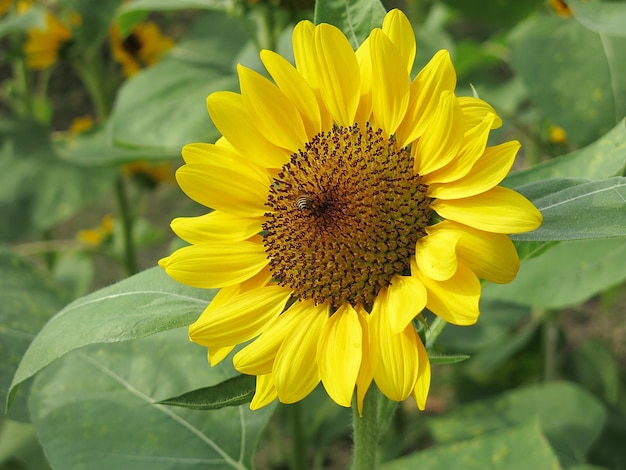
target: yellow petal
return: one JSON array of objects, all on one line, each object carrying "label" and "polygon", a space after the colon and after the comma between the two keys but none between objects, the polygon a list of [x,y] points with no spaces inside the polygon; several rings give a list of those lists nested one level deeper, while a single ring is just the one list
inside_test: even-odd
[{"label": "yellow petal", "polygon": [[231,168],[236,167],[240,168],[242,172],[249,173],[257,179],[264,180],[268,179],[268,173],[263,167],[256,165],[240,156],[226,139],[222,137],[215,144],[203,143],[195,143],[185,145],[182,150],[182,156],[186,163],[191,164],[197,163],[222,168]]},{"label": "yellow petal", "polygon": [[305,20],[297,23],[294,29],[292,37],[292,43],[296,67],[298,71],[308,82],[313,88],[319,88],[319,86],[315,69],[316,65],[313,56],[313,36],[315,28],[312,22]]},{"label": "yellow petal", "polygon": [[362,352],[362,333],[358,315],[351,305],[346,303],[339,308],[329,319],[322,330],[317,355],[320,377],[329,396],[338,404],[350,408],[355,385],[361,364]]},{"label": "yellow petal", "polygon": [[296,302],[283,313],[270,323],[262,334],[251,343],[236,353],[233,359],[233,363],[236,369],[244,374],[255,375],[263,375],[271,372],[276,355],[284,339],[292,333],[293,329],[298,327],[304,315],[308,314],[309,309],[314,305],[310,300],[303,302]]},{"label": "yellow petal", "polygon": [[465,116],[465,124],[467,129],[474,127],[482,121],[487,114],[494,114],[496,117],[492,124],[492,129],[498,128],[502,125],[502,121],[492,106],[482,99],[474,97],[459,97],[458,100]]},{"label": "yellow petal", "polygon": [[421,175],[426,175],[443,167],[452,161],[456,156],[461,146],[463,135],[463,117],[456,98],[452,92],[444,91],[441,95],[441,99],[439,105],[431,117],[428,125],[419,140],[414,146],[413,150],[415,158],[414,171]]},{"label": "yellow petal", "polygon": [[451,278],[457,270],[457,261],[456,248],[460,235],[458,232],[443,230],[438,230],[431,227],[428,231],[428,235],[419,239],[417,243],[415,257],[417,265],[422,273],[434,280],[443,281]]},{"label": "yellow petal", "polygon": [[310,86],[303,77],[288,61],[278,54],[269,50],[263,50],[261,53],[261,58],[266,68],[282,92],[291,100],[298,110],[303,121],[307,134],[308,140],[321,131],[321,122],[320,111],[316,97]]},{"label": "yellow petal", "polygon": [[227,304],[214,307],[210,303],[198,320],[189,326],[189,336],[191,340],[201,345],[209,347],[222,347],[234,345],[244,342],[258,335],[267,328],[268,324],[282,312],[291,294],[291,290],[280,286],[273,285],[247,291],[232,298]]},{"label": "yellow petal", "polygon": [[252,119],[245,106],[241,95],[230,92],[217,92],[210,95],[207,99],[207,106],[211,117],[218,130],[239,153],[255,164],[267,168],[281,168],[289,159],[292,152],[275,145],[262,136],[257,127],[257,123]]},{"label": "yellow petal", "polygon": [[372,108],[372,91],[373,79],[372,64],[370,48],[370,40],[368,36],[355,53],[359,65],[360,77],[360,93],[359,104],[355,118],[355,122],[358,123],[363,130],[367,122],[371,120]]},{"label": "yellow petal", "polygon": [[227,357],[234,348],[234,346],[229,346],[225,347],[208,347],[208,361],[212,367],[217,365]]},{"label": "yellow petal", "polygon": [[268,405],[277,398],[277,397],[272,374],[257,376],[256,381],[256,389],[255,394],[250,404],[250,410],[256,410]]},{"label": "yellow petal", "polygon": [[159,265],[174,279],[184,284],[201,288],[224,287],[242,282],[260,272],[268,263],[264,248],[262,244],[245,241],[228,243],[212,243],[208,245],[191,245],[179,249],[169,256],[160,260]]},{"label": "yellow petal", "polygon": [[370,316],[368,312],[364,310],[362,306],[357,306],[356,309],[362,333],[362,352],[361,365],[356,383],[357,389],[357,407],[359,415],[362,416],[363,408],[363,401],[366,394],[373,379],[373,374],[371,364],[369,349],[369,320]]},{"label": "yellow petal", "polygon": [[513,164],[520,145],[518,141],[511,141],[495,146],[486,148],[481,156],[471,169],[467,175],[457,181],[443,184],[429,184],[429,196],[442,199],[458,199],[473,196],[484,192],[494,187],[502,181],[508,173]]},{"label": "yellow petal", "polygon": [[388,310],[391,332],[395,334],[402,332],[423,309],[426,305],[427,295],[424,285],[416,278],[412,276],[394,276],[388,289]]},{"label": "yellow petal", "polygon": [[404,147],[421,136],[429,122],[434,111],[439,104],[441,94],[445,91],[454,91],[456,84],[456,74],[447,50],[438,51],[425,67],[419,73],[411,84],[409,104],[405,118],[397,131],[397,141],[400,148]]},{"label": "yellow petal", "polygon": [[418,374],[417,334],[411,322],[401,333],[396,334],[392,332],[388,309],[388,298],[386,289],[382,289],[375,301],[370,321],[370,348],[372,368],[375,382],[383,394],[394,401],[403,401],[413,392]]},{"label": "yellow petal", "polygon": [[339,29],[329,24],[320,24],[315,29],[313,37],[315,70],[317,75],[321,97],[337,124],[347,127],[354,123],[357,108],[359,103],[360,89],[360,73],[355,54],[347,39]]},{"label": "yellow petal", "polygon": [[419,409],[424,411],[429,391],[431,379],[431,370],[429,358],[426,350],[418,336],[418,341],[417,345],[418,349],[419,365],[418,379],[417,380],[413,395]]},{"label": "yellow petal", "polygon": [[465,132],[461,146],[455,158],[446,166],[424,177],[423,182],[429,186],[429,195],[432,193],[431,186],[436,183],[445,183],[454,182],[466,176],[484,152],[489,136],[491,125],[495,117],[493,114],[488,114],[485,118],[479,125]]},{"label": "yellow petal", "polygon": [[244,218],[236,216],[219,211],[215,211],[198,217],[180,217],[172,220],[171,225],[172,230],[181,238],[191,244],[199,244],[213,242],[242,241],[261,231],[261,225],[262,219]]},{"label": "yellow petal", "polygon": [[387,13],[383,21],[382,30],[395,46],[402,55],[403,61],[406,67],[407,74],[411,73],[416,52],[416,45],[415,34],[409,20],[403,12],[397,9],[393,9]]},{"label": "yellow petal", "polygon": [[495,283],[507,283],[514,279],[519,269],[520,262],[515,246],[508,236],[504,234],[496,234],[479,230],[451,221],[444,221],[430,228],[437,227],[443,229],[457,232],[460,236],[457,246],[457,254],[460,261],[474,271],[478,277]]},{"label": "yellow petal", "polygon": [[192,199],[208,207],[245,218],[253,218],[262,217],[267,211],[266,203],[269,190],[269,181],[257,177],[252,172],[244,172],[242,167],[227,168],[195,163],[183,165],[176,173],[176,178],[182,190]]},{"label": "yellow petal", "polygon": [[267,140],[277,146],[288,150],[292,153],[297,152],[308,140],[302,119],[294,103],[278,88],[267,79],[256,72],[239,64],[237,68],[240,82],[241,93],[246,107],[251,118],[256,124],[257,128]]},{"label": "yellow petal", "polygon": [[477,276],[467,267],[459,262],[455,275],[450,279],[443,281],[436,281],[420,272],[416,265],[412,264],[412,274],[418,277],[424,284],[427,290],[427,308],[448,322],[457,325],[470,325],[476,323],[479,315],[479,301],[481,288]]},{"label": "yellow petal", "polygon": [[542,223],[542,215],[533,204],[520,194],[510,189],[498,186],[478,195],[461,199],[449,200],[436,199],[431,206],[440,216],[484,231],[510,234],[526,232],[536,229]]},{"label": "yellow petal", "polygon": [[372,70],[372,99],[373,113],[377,123],[389,137],[394,134],[404,117],[408,106],[410,85],[409,76],[405,69],[405,65],[402,56],[397,48],[380,29],[374,29],[370,36],[370,46]]},{"label": "yellow petal", "polygon": [[320,380],[318,366],[316,360],[317,348],[321,332],[328,319],[329,307],[323,304],[317,306],[313,306],[309,309],[308,314],[303,316],[301,324],[290,337],[285,339],[277,354],[273,371],[275,387],[280,401],[284,403],[294,403],[304,398],[316,387]]}]

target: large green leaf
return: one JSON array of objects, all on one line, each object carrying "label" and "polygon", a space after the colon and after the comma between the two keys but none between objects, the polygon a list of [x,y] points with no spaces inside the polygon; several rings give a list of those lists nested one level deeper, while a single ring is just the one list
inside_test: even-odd
[{"label": "large green leaf", "polygon": [[22,14],[16,15],[5,15],[0,22],[0,38],[1,38],[10,34],[27,32],[31,28],[43,28],[45,25],[45,9],[38,5],[35,5]]},{"label": "large green leaf", "polygon": [[555,15],[546,16],[535,15],[518,26],[510,35],[510,51],[511,65],[528,89],[530,98],[547,118],[567,131],[569,141],[577,145],[587,144],[610,130],[626,113],[626,56],[620,53],[626,46],[626,39],[613,36],[600,36],[584,27],[574,19],[563,19]]},{"label": "large green leaf", "polygon": [[105,127],[65,139],[55,141],[55,148],[58,154],[65,160],[84,166],[105,166],[116,165],[141,160],[160,160],[176,158],[180,156],[180,149],[160,149],[153,147],[146,148],[115,145],[112,138],[109,121]]},{"label": "large green leaf", "polygon": [[512,173],[504,181],[503,185],[512,188],[544,179],[555,178],[583,178],[592,180],[603,179],[618,175],[626,165],[626,126],[623,119],[609,132],[593,143],[580,150],[555,158],[526,170]]},{"label": "large green leaf", "polygon": [[71,216],[78,210],[96,199],[112,187],[116,173],[111,169],[91,169],[78,167],[62,160],[55,153],[50,142],[47,130],[32,121],[0,119],[0,167],[6,169],[0,175],[0,240],[10,240],[33,232],[48,230]]},{"label": "large green leaf", "polygon": [[109,0],[94,2],[91,0],[64,0],[63,5],[66,8],[79,14],[81,19],[81,23],[73,32],[73,39],[78,45],[80,49],[86,51],[90,56],[99,53],[102,45],[108,38],[111,25],[117,9],[122,2],[121,0]]},{"label": "large green leaf", "polygon": [[626,239],[619,239],[571,241],[559,244],[537,257],[523,261],[520,271],[515,280],[505,285],[485,284],[482,294],[487,298],[520,304],[555,309],[576,305],[609,288],[626,280]]},{"label": "large green leaf", "polygon": [[34,428],[31,423],[25,423],[14,421],[4,420],[0,429],[0,467],[4,470],[14,469],[43,470],[47,470],[51,468],[37,439]]},{"label": "large green leaf", "polygon": [[604,2],[598,1],[590,3],[579,0],[568,0],[567,4],[571,9],[576,17],[584,26],[597,33],[620,36],[626,36],[626,6],[623,2]]},{"label": "large green leaf", "polygon": [[538,425],[532,422],[531,424],[515,427],[498,432],[479,436],[459,443],[437,446],[387,463],[382,466],[381,470],[447,469],[515,470],[560,470],[558,460]]},{"label": "large green leaf", "polygon": [[516,241],[554,241],[622,237],[626,236],[626,177],[614,177],[598,181],[571,179],[558,179],[542,180],[516,189],[530,199],[543,215],[543,223],[537,230],[512,236]]},{"label": "large green leaf", "polygon": [[179,152],[181,146],[194,141],[214,141],[219,135],[208,115],[206,108],[206,97],[212,92],[224,90],[237,91],[238,81],[235,72],[235,58],[246,42],[246,36],[239,23],[223,14],[216,12],[206,12],[196,23],[190,32],[188,38],[176,46],[169,55],[156,65],[139,73],[122,86],[117,97],[111,118],[111,130],[114,144],[122,146],[153,148],[172,153]]},{"label": "large green leaf", "polygon": [[[0,247],[0,303],[0,381],[0,403],[5,404],[11,382],[22,356],[37,333],[54,313],[69,300],[65,292],[58,288],[50,279],[24,260],[5,248]],[[9,414],[11,418],[25,421],[29,420],[24,398],[27,393],[20,393],[14,407]]]},{"label": "large green leaf", "polygon": [[372,29],[381,27],[383,19],[385,15],[385,8],[379,0],[318,0],[315,4],[314,22],[317,24],[324,23],[333,24],[343,31],[354,49],[355,49],[368,37]]},{"label": "large green leaf", "polygon": [[29,402],[32,417],[39,439],[53,467],[61,469],[107,470],[114,469],[153,470],[222,468],[241,469],[252,468],[253,452],[258,438],[273,410],[273,405],[253,412],[245,405],[206,412],[162,405],[157,401],[205,385],[212,385],[222,382],[235,374],[234,369],[226,361],[213,369],[207,364],[205,350],[189,342],[184,328],[129,342],[90,347],[71,353],[42,372],[35,381]]},{"label": "large green leaf", "polygon": [[583,463],[587,453],[602,431],[606,418],[606,413],[601,403],[589,393],[580,387],[566,382],[555,382],[540,385],[530,386],[506,393],[498,397],[483,400],[465,405],[450,412],[429,420],[434,439],[441,444],[455,442],[493,432],[501,432],[512,426],[524,425],[530,422],[539,421],[541,428],[564,464]]},{"label": "large green leaf", "polygon": [[73,350],[90,344],[119,342],[147,336],[163,331],[177,328],[188,325],[193,322],[215,294],[215,290],[191,288],[178,283],[167,276],[161,268],[155,267],[77,300],[63,309],[48,322],[33,341],[24,355],[12,383],[10,393],[14,393],[15,387],[55,360]]}]

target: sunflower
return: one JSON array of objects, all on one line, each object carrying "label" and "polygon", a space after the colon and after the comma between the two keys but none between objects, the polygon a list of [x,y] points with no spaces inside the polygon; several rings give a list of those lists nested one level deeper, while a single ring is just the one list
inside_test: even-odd
[{"label": "sunflower", "polygon": [[519,258],[508,234],[531,231],[541,225],[542,215],[525,197],[498,185],[509,171],[520,145],[517,141],[487,147],[488,133],[502,123],[490,105],[475,97],[455,97],[456,76],[447,51],[439,51],[414,79],[410,78],[416,47],[414,31],[404,13],[393,9],[355,52],[341,31],[332,25],[301,21],[293,31],[294,66],[274,52],[263,50],[260,56],[274,82],[247,68],[238,66],[241,93],[217,92],[207,98],[209,114],[222,136],[215,144],[199,143],[184,146],[182,153],[186,164],[177,171],[177,182],[190,198],[215,210],[203,216],[173,219],[172,229],[189,244],[159,262],[169,275],[182,283],[203,288],[221,288],[215,298],[189,330],[190,340],[207,347],[212,366],[221,361],[239,344],[248,343],[232,357],[237,371],[257,376],[256,392],[250,407],[256,409],[278,399],[286,404],[302,400],[321,382],[329,395],[337,404],[350,407],[355,389],[359,410],[372,379],[385,396],[399,402],[412,395],[423,410],[430,385],[429,358],[414,322],[425,308],[452,324],[469,325],[478,321],[481,286],[479,278],[498,283],[510,282],[518,272]]},{"label": "sunflower", "polygon": [[173,39],[167,36],[162,34],[157,24],[150,22],[144,22],[136,25],[127,37],[122,38],[119,29],[117,25],[113,25],[110,31],[110,39],[112,51],[114,58],[122,67],[123,74],[127,77],[131,77],[140,71],[142,67],[147,67],[153,65],[159,61],[163,55],[173,47],[174,43]]},{"label": "sunflower", "polygon": [[[41,28],[35,28],[28,31],[27,39],[24,45],[24,52],[26,56],[26,63],[28,67],[34,70],[40,70],[45,69],[53,65],[58,61],[60,52],[63,46],[69,42],[72,38],[72,30],[58,19],[51,13],[47,12],[45,16],[45,27]],[[74,14],[74,22],[80,22],[80,18]],[[29,8],[27,6],[22,8]]]}]

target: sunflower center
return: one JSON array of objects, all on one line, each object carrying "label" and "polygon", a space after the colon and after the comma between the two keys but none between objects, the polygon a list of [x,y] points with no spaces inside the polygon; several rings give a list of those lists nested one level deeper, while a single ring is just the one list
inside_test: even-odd
[{"label": "sunflower center", "polygon": [[270,208],[264,226],[264,243],[274,279],[281,285],[290,287],[298,299],[312,299],[317,303],[329,302],[334,309],[347,302],[370,308],[379,290],[388,285],[395,274],[408,274],[417,240],[423,236],[430,217],[430,202],[420,176],[413,171],[413,159],[406,148],[398,148],[394,138],[384,138],[381,129],[375,130],[368,126],[363,130],[356,124],[351,127],[335,126],[331,131],[318,134],[285,164],[270,188],[267,204]]}]

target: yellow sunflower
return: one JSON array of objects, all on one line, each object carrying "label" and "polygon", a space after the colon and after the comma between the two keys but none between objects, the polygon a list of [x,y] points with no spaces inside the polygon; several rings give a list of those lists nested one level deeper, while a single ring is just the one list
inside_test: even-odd
[{"label": "yellow sunflower", "polygon": [[165,53],[174,46],[174,39],[162,34],[157,24],[150,22],[144,22],[136,25],[128,36],[122,39],[119,29],[116,24],[111,28],[110,37],[112,51],[114,58],[122,67],[123,74],[127,77],[131,77],[141,70],[141,68],[151,66],[158,62]]},{"label": "yellow sunflower", "polygon": [[410,77],[416,48],[413,29],[403,13],[395,9],[386,15],[381,29],[375,28],[356,52],[339,29],[328,24],[299,23],[292,34],[296,67],[274,52],[263,50],[260,56],[274,82],[243,66],[238,67],[241,93],[218,92],[208,96],[208,111],[222,137],[214,144],[197,143],[183,147],[184,165],[177,172],[177,181],[189,197],[214,210],[204,216],[174,219],[172,229],[189,244],[159,262],[172,278],[193,286],[222,288],[189,331],[191,340],[208,348],[210,362],[214,365],[226,357],[237,344],[248,343],[232,357],[236,370],[257,376],[256,393],[250,407],[256,410],[277,398],[286,404],[302,400],[321,382],[337,404],[350,407],[356,387],[359,409],[372,380],[386,396],[399,402],[412,395],[423,410],[430,385],[430,361],[413,321],[425,308],[456,326],[475,324],[479,315],[480,278],[503,284],[514,279],[520,261],[508,234],[531,231],[541,225],[542,215],[525,197],[498,185],[510,169],[520,144],[513,141],[487,148],[488,133],[501,123],[491,106],[476,97],[455,97],[456,76],[447,51],[439,51],[412,81]]},{"label": "yellow sunflower", "polygon": [[58,20],[53,14],[48,12],[46,15],[46,24],[44,28],[35,28],[28,31],[28,36],[24,46],[24,52],[26,56],[26,63],[28,67],[34,70],[40,70],[45,69],[55,64],[58,60],[60,51],[64,44],[70,41],[72,37],[72,30],[67,26]]}]

